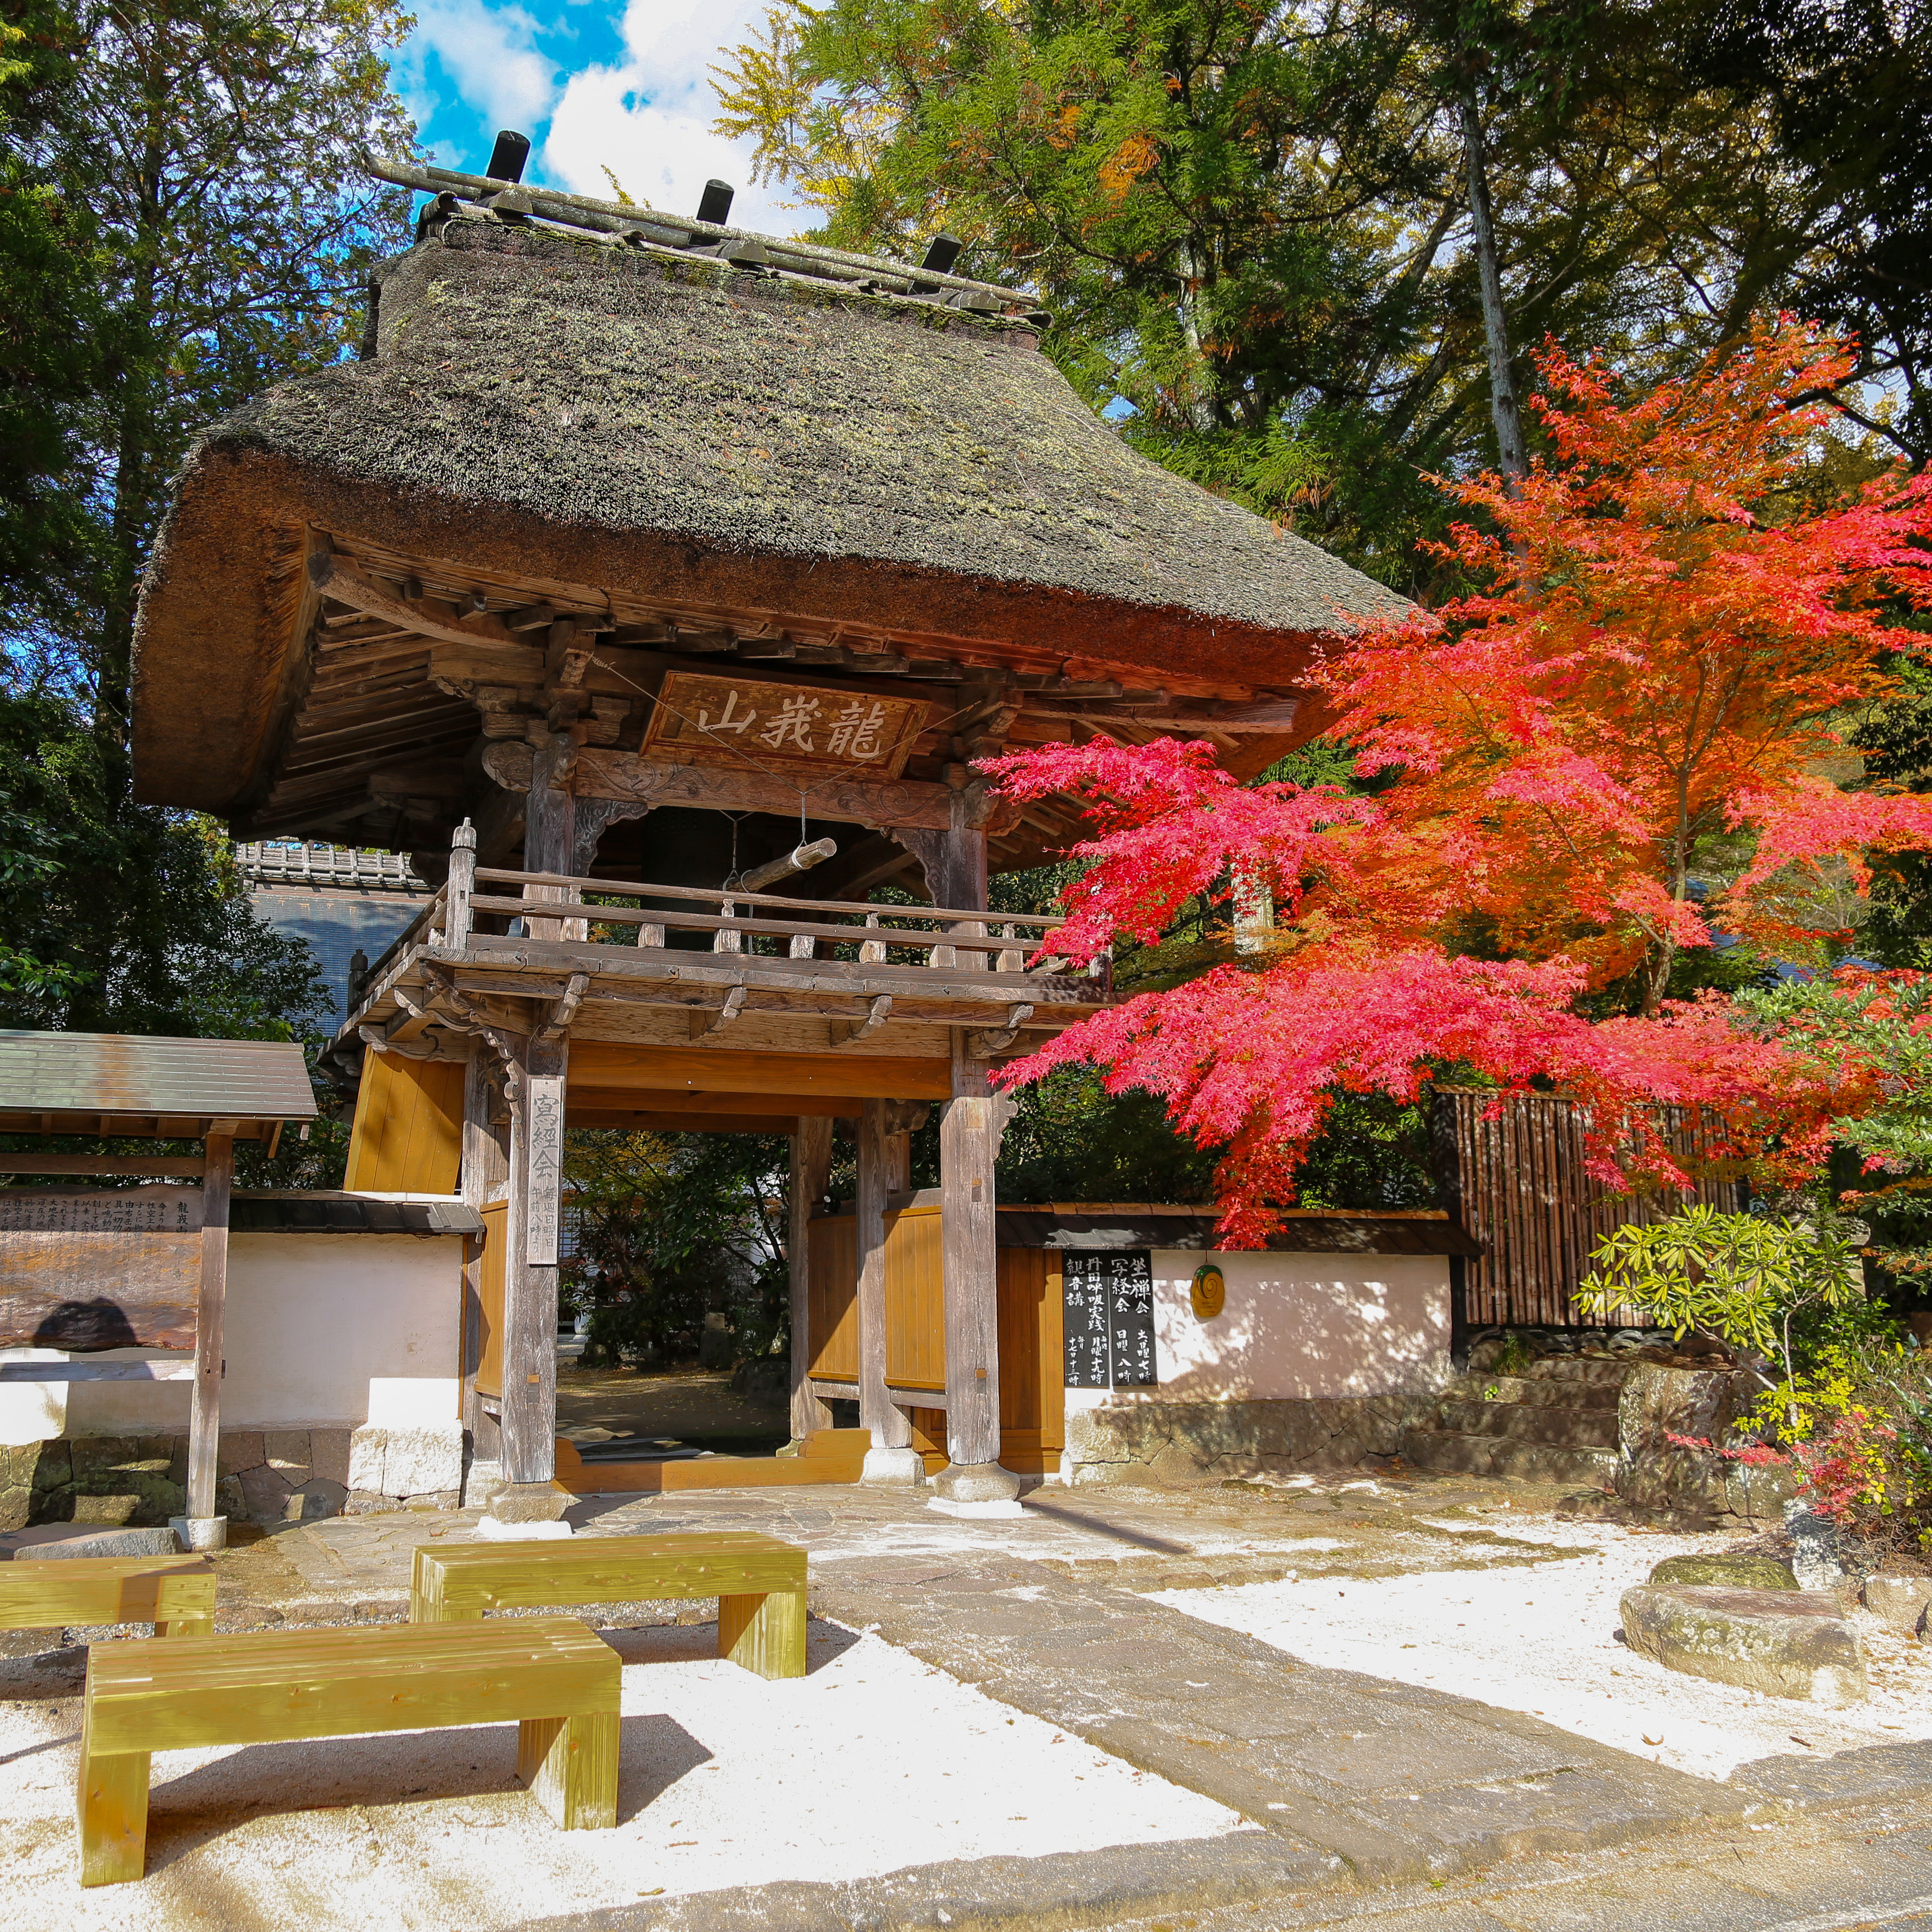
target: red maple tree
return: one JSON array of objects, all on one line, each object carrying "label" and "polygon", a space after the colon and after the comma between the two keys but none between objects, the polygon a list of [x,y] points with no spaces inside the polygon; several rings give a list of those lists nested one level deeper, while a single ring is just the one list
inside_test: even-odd
[{"label": "red maple tree", "polygon": [[1932,797],[1843,790],[1829,777],[1845,708],[1892,689],[1888,657],[1932,646],[1902,616],[1932,608],[1932,478],[1886,474],[1838,506],[1805,514],[1799,488],[1830,418],[1822,402],[1853,366],[1845,344],[1785,320],[1707,362],[1693,376],[1623,403],[1612,373],[1550,348],[1539,358],[1550,454],[1514,491],[1494,474],[1447,487],[1486,522],[1457,525],[1441,550],[1480,590],[1336,648],[1316,670],[1334,737],[1389,785],[1373,799],[1284,783],[1241,787],[1197,742],[1054,745],[988,762],[1007,796],[1082,794],[1094,829],[1054,952],[1084,960],[1123,936],[1152,944],[1190,895],[1270,886],[1278,917],[1258,965],[1221,967],[1171,991],[1141,995],[1065,1033],[1004,1076],[1022,1083],[1072,1061],[1101,1065],[1110,1090],[1149,1089],[1200,1144],[1222,1145],[1225,1240],[1262,1239],[1338,1090],[1417,1097],[1436,1064],[1460,1061],[1510,1088],[1549,1080],[1589,1105],[1594,1167],[1606,1179],[1684,1180],[1654,1124],[1654,1103],[1702,1106],[1718,1130],[1716,1153],[1802,1166],[1856,1100],[1860,1069],[1774,1043],[1722,997],[1666,998],[1674,964],[1723,930],[1766,944],[1816,941],[1826,928],[1804,909],[1806,881],[1862,878],[1868,851],[1932,845]]}]

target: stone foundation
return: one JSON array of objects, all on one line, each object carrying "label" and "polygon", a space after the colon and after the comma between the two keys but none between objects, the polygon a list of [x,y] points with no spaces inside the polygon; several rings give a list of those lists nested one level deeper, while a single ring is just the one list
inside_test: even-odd
[{"label": "stone foundation", "polygon": [[1732,1438],[1734,1420],[1754,1401],[1758,1384],[1739,1370],[1694,1370],[1644,1364],[1634,1369],[1622,1388],[1618,1414],[1618,1461],[1612,1485],[1616,1497],[1636,1519],[1658,1525],[1695,1529],[1782,1522],[1785,1503],[1796,1492],[1796,1474],[1788,1466],[1754,1466],[1670,1442],[1672,1436],[1723,1444]]},{"label": "stone foundation", "polygon": [[[216,1512],[233,1521],[280,1524],[417,1505],[455,1508],[461,1499],[464,1441],[454,1422],[408,1429],[344,1428],[282,1431],[222,1430],[218,1443]],[[185,1512],[188,1437],[184,1434],[63,1438],[0,1449],[0,1532],[65,1522],[158,1528]]]},{"label": "stone foundation", "polygon": [[1430,1394],[1187,1402],[1149,1401],[1068,1412],[1062,1472],[1070,1483],[1138,1482],[1180,1486],[1268,1473],[1349,1469],[1391,1460],[1400,1454],[1403,1432],[1433,1400]]}]

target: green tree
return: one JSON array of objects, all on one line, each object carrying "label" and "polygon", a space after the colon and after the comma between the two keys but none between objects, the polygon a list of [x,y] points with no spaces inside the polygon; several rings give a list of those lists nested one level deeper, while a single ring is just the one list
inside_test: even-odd
[{"label": "green tree", "polygon": [[[91,225],[99,297],[113,346],[111,372],[93,390],[82,432],[90,450],[92,572],[86,590],[5,638],[16,667],[90,692],[98,728],[110,748],[127,741],[135,597],[172,477],[196,430],[274,381],[339,358],[358,338],[366,268],[374,251],[403,240],[408,196],[363,181],[358,163],[368,149],[406,148],[413,131],[388,86],[383,55],[408,23],[387,0],[78,0],[58,26],[61,81],[40,96],[41,111],[10,136],[10,160],[45,206]],[[58,315],[46,316],[39,334],[59,329]]]}]

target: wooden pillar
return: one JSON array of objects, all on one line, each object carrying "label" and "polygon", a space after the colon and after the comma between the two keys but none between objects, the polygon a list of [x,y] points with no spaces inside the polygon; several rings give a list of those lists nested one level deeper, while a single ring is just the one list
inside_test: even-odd
[{"label": "wooden pillar", "polygon": [[866,1456],[862,1479],[869,1482],[917,1482],[923,1478],[923,1460],[911,1446],[910,1419],[891,1402],[887,1390],[885,1279],[886,1101],[869,1098],[863,1100],[859,1126],[855,1232],[857,1264],[856,1304],[860,1424],[871,1432],[872,1444]]},{"label": "wooden pillar", "polygon": [[194,1368],[190,1429],[184,1540],[192,1549],[219,1548],[225,1544],[225,1522],[216,1514],[215,1503],[218,1450],[220,1391],[224,1370],[224,1318],[230,1199],[233,1169],[233,1140],[231,1134],[212,1133],[206,1138]]},{"label": "wooden pillar", "polygon": [[[508,1156],[492,1118],[499,1092],[491,1077],[494,1062],[490,1050],[482,1040],[473,1039],[466,1073],[460,1187],[464,1201],[479,1210],[503,1194],[507,1181]],[[500,1462],[500,1432],[495,1417],[484,1413],[476,1384],[484,1342],[482,1294],[483,1241],[472,1236],[466,1243],[461,1340],[462,1420],[470,1436],[472,1462],[496,1466]]]},{"label": "wooden pillar", "polygon": [[[505,1486],[490,1498],[488,1517],[500,1534],[568,1533],[559,1522],[568,1498],[554,1487],[558,1268],[568,1032],[544,1033],[541,1007],[534,1031],[508,1039],[511,1131],[508,1164],[500,1453]],[[573,860],[574,800],[561,786],[575,748],[568,736],[556,733],[535,748],[526,814],[524,870],[566,874]],[[532,938],[560,938],[562,921],[524,916]],[[526,887],[524,899],[532,905],[558,896],[556,888]]]},{"label": "wooden pillar", "polygon": [[830,1412],[811,1390],[808,1372],[813,1351],[811,1334],[809,1221],[830,1178],[832,1123],[828,1117],[799,1116],[790,1138],[790,1215],[788,1244],[790,1296],[790,1448],[798,1451],[812,1433],[830,1425]]}]

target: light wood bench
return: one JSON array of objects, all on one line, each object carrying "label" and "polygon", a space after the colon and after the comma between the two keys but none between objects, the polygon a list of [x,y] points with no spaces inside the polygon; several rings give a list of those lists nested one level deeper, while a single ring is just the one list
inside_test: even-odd
[{"label": "light wood bench", "polygon": [[153,1751],[518,1721],[519,1775],[562,1828],[597,1828],[615,1824],[620,1675],[618,1656],[578,1619],[558,1617],[511,1620],[459,1630],[411,1624],[213,1637],[191,1643],[140,1639],[91,1649],[77,1797],[82,1885],[94,1886],[140,1878],[144,1870],[151,1756]]},{"label": "light wood bench", "polygon": [[802,1549],[755,1532],[695,1533],[418,1547],[415,1552],[410,1612],[412,1622],[434,1623],[479,1619],[486,1610],[586,1605],[642,1599],[718,1598],[718,1654],[767,1679],[802,1676],[806,1669],[807,1553]]},{"label": "light wood bench", "polygon": [[213,1564],[206,1556],[186,1554],[12,1561],[0,1564],[0,1629],[51,1628],[134,1623],[153,1624],[159,1636],[212,1636],[216,1606],[216,1574]]}]

